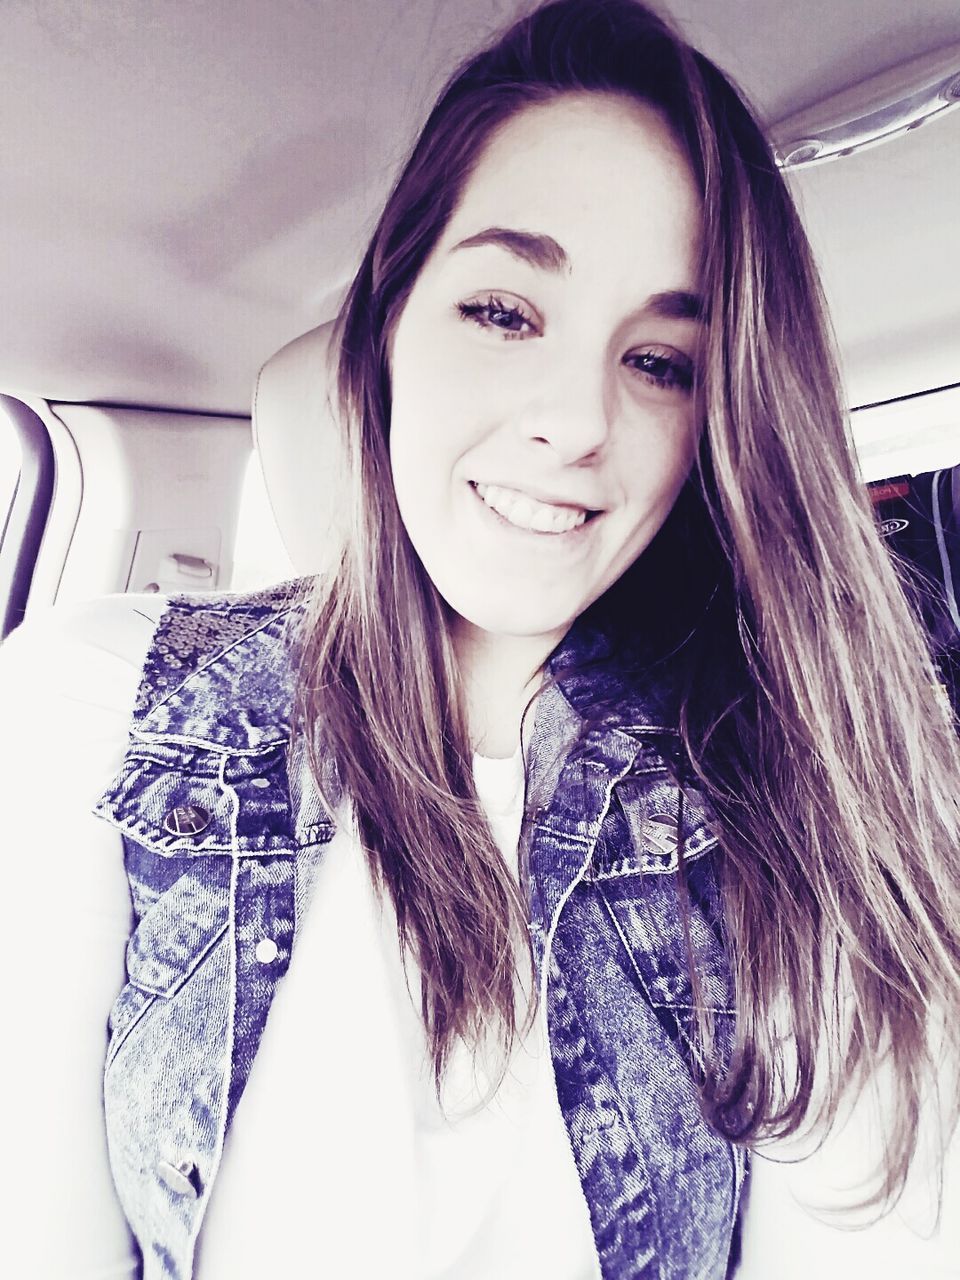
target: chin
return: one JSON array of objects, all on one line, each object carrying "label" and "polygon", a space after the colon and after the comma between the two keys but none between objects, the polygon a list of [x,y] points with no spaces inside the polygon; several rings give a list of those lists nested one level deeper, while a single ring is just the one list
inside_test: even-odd
[{"label": "chin", "polygon": [[563,636],[575,620],[576,612],[539,609],[516,599],[493,605],[489,600],[482,603],[471,601],[451,602],[451,607],[467,623],[478,630],[494,635],[510,636],[516,638],[534,638],[553,639],[554,644]]}]

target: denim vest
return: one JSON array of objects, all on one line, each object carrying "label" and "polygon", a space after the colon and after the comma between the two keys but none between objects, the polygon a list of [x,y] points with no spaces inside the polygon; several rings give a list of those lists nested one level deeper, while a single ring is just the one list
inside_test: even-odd
[{"label": "denim vest", "polygon": [[[143,1257],[143,1280],[187,1280],[231,1119],[250,1072],[275,991],[289,965],[306,881],[335,829],[310,774],[302,734],[291,734],[292,680],[291,646],[313,580],[303,579],[252,595],[172,596],[155,632],[144,667],[124,763],[94,809],[122,833],[135,922],[126,953],[126,980],[109,1015],[104,1097],[109,1154],[118,1196]],[[694,1009],[677,890],[680,832],[689,881],[689,933],[706,1001],[715,1009],[719,1038],[729,1043],[734,1015],[714,862],[718,853],[704,796],[685,782],[682,795],[669,761],[676,735],[664,688],[618,696],[618,715],[581,735],[581,709],[595,697],[604,675],[562,678],[539,698],[526,758],[527,783],[519,858],[559,1100],[589,1211],[603,1280],[723,1280],[731,1264],[747,1162],[743,1151],[712,1132],[700,1114],[690,1033]],[[585,647],[574,626],[553,666]],[[337,796],[336,767],[325,762],[324,789]]]}]

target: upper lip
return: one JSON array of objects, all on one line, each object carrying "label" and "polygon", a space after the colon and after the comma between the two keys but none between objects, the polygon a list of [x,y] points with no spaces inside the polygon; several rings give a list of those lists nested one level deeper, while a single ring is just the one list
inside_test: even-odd
[{"label": "upper lip", "polygon": [[495,487],[510,490],[524,496],[528,496],[546,504],[595,513],[599,512],[601,508],[571,498],[550,493],[534,485],[511,483],[499,481],[476,480],[472,482],[476,485],[481,484],[487,487]]}]

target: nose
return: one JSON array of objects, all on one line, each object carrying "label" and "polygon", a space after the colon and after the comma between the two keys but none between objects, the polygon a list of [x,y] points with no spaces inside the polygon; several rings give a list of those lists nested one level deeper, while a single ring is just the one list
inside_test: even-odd
[{"label": "nose", "polygon": [[572,465],[600,454],[610,434],[614,414],[613,393],[606,371],[599,362],[589,368],[582,360],[551,361],[542,383],[521,410],[519,424],[524,436],[532,442],[549,447],[562,464]]}]

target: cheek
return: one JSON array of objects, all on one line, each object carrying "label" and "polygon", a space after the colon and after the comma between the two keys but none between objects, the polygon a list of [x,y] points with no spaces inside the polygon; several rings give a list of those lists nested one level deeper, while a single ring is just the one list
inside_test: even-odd
[{"label": "cheek", "polygon": [[[412,314],[405,314],[395,333],[391,369],[391,447],[404,454],[418,452],[428,457],[437,448],[443,449],[454,434],[463,409],[465,379],[444,351],[441,343],[442,331],[423,323],[414,309]],[[393,446],[394,433],[399,437]]]},{"label": "cheek", "polygon": [[463,446],[451,424],[456,421],[450,405],[433,395],[418,397],[410,394],[395,402],[391,423],[389,446],[392,477],[397,505],[408,536],[430,572],[437,555],[442,555],[456,510],[454,499],[461,477],[460,462]]},{"label": "cheek", "polygon": [[620,476],[625,505],[633,511],[661,511],[664,519],[682,487],[696,458],[697,434],[690,419],[685,419],[668,425],[660,424],[656,432],[647,434],[643,444],[623,451],[614,468],[614,474]]},{"label": "cheek", "polygon": [[394,412],[392,419],[389,445],[391,467],[395,496],[402,520],[409,533],[413,538],[418,515],[421,519],[428,508],[430,492],[435,488],[429,466],[429,456],[425,453],[421,436],[416,427],[416,419],[407,417],[404,412]]},{"label": "cheek", "polygon": [[432,506],[445,505],[457,484],[476,477],[470,472],[471,452],[484,434],[479,424],[483,417],[476,396],[464,390],[469,383],[449,376],[449,370],[420,372],[407,370],[398,382],[392,408],[389,447],[394,483],[400,502],[406,493],[416,493],[422,501]]},{"label": "cheek", "polygon": [[393,478],[398,500],[402,502],[404,494],[416,494],[421,501],[442,499],[444,487],[449,481],[457,462],[460,444],[455,427],[456,420],[449,407],[434,397],[422,400],[408,399],[395,404],[391,419],[389,450]]},{"label": "cheek", "polygon": [[389,433],[389,453],[394,484],[399,505],[404,513],[410,499],[419,499],[426,482],[426,472],[439,434],[436,416],[438,407],[428,394],[425,375],[415,347],[411,350],[402,331],[398,336],[395,352],[396,358],[392,374],[392,403]]}]

